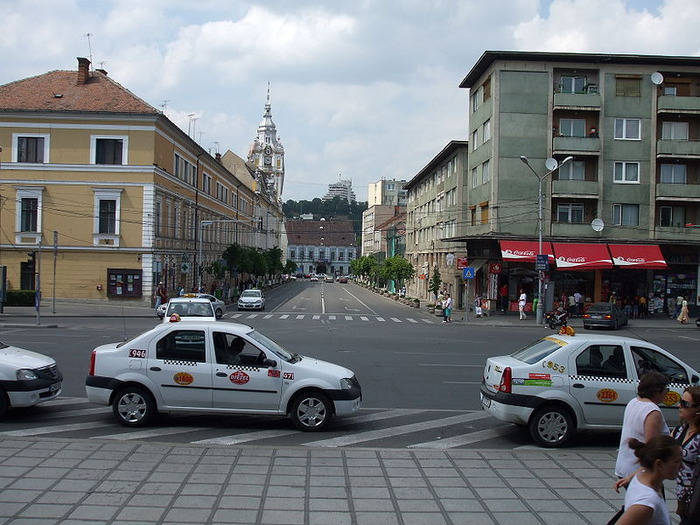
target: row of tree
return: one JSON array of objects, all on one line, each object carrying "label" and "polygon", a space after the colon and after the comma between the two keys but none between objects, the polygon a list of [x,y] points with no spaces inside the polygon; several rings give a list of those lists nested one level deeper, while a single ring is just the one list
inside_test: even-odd
[{"label": "row of tree", "polygon": [[205,271],[219,279],[223,278],[228,270],[232,276],[236,274],[246,274],[254,276],[277,275],[284,273],[294,273],[296,269],[296,264],[288,259],[284,265],[282,262],[283,252],[278,246],[262,251],[252,247],[247,247],[234,243],[227,248],[222,255],[223,263],[217,261],[208,266]]},{"label": "row of tree", "polygon": [[381,263],[375,258],[369,255],[366,255],[351,261],[350,266],[352,272],[367,279],[375,286],[387,286],[392,280],[396,286],[400,286],[407,279],[412,278],[415,272],[414,268],[406,259],[399,255],[384,259]]},{"label": "row of tree", "polygon": [[315,198],[311,201],[306,200],[296,201],[289,199],[283,205],[284,216],[290,219],[297,218],[303,214],[313,214],[315,218],[336,219],[343,219],[352,221],[356,236],[360,234],[362,219],[362,214],[368,207],[368,202],[350,202],[340,197],[336,196],[331,199],[325,200],[319,198]]}]

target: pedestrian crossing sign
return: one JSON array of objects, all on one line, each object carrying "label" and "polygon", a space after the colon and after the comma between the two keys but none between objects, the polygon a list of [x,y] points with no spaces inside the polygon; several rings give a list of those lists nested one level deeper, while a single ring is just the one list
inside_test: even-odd
[{"label": "pedestrian crossing sign", "polygon": [[467,267],[463,269],[463,278],[464,280],[473,279],[475,278],[475,268],[471,267]]}]

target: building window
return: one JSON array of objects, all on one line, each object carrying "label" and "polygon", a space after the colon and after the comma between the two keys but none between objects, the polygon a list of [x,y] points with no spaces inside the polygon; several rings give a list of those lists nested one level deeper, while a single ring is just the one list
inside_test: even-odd
[{"label": "building window", "polygon": [[635,140],[641,140],[641,119],[616,118],[614,122],[614,139]]},{"label": "building window", "polygon": [[472,177],[472,188],[476,188],[477,187],[479,182],[478,174],[478,170],[475,166],[475,168],[473,168],[471,173]]},{"label": "building window", "polygon": [[672,184],[687,184],[687,166],[684,164],[661,164],[660,171],[661,176],[660,181],[661,183]]},{"label": "building window", "polygon": [[664,140],[688,140],[689,136],[689,122],[662,122],[662,134],[661,138]]},{"label": "building window", "polygon": [[561,136],[574,137],[586,137],[586,123],[585,119],[560,119],[559,132]]},{"label": "building window", "polygon": [[557,222],[576,223],[583,223],[584,217],[584,208],[583,204],[577,203],[571,203],[567,204],[559,204],[557,207]]},{"label": "building window", "polygon": [[104,136],[91,136],[91,163],[102,165],[127,165],[128,137]]},{"label": "building window", "polygon": [[639,163],[633,162],[614,162],[614,182],[619,183],[632,183],[639,184]]},{"label": "building window", "polygon": [[587,82],[587,77],[583,76],[576,76],[562,75],[560,82],[560,93],[584,93],[586,88]]},{"label": "building window", "polygon": [[585,161],[572,161],[565,164],[559,168],[558,173],[558,180],[578,180],[582,181],[585,180]]},{"label": "building window", "polygon": [[29,134],[15,134],[13,137],[14,148],[13,149],[13,162],[26,163],[43,163],[48,162],[49,152],[49,135]]},{"label": "building window", "polygon": [[613,224],[617,226],[639,226],[639,205],[635,204],[613,204]]},{"label": "building window", "polygon": [[207,194],[211,194],[211,186],[212,178],[211,176],[207,174],[203,174],[202,185],[202,191]]},{"label": "building window", "polygon": [[490,140],[491,137],[490,120],[488,120],[484,122],[483,127],[483,141],[484,143]]},{"label": "building window", "polygon": [[339,250],[338,253],[338,261],[343,261],[344,259],[344,250]]},{"label": "building window", "polygon": [[20,230],[22,232],[38,232],[38,198],[31,198],[22,198],[20,202],[21,209]]},{"label": "building window", "polygon": [[314,257],[314,251],[313,249],[309,249],[307,258],[309,259],[313,259]]},{"label": "building window", "polygon": [[635,77],[632,78],[628,77],[616,77],[616,96],[635,97],[641,97],[641,78]]},{"label": "building window", "polygon": [[476,150],[477,149],[479,145],[478,134],[478,129],[475,129],[472,133],[472,150]]},{"label": "building window", "polygon": [[295,259],[296,257],[296,250],[294,249],[290,249],[290,259]]},{"label": "building window", "polygon": [[685,215],[685,208],[682,206],[660,206],[660,226],[665,227],[682,227],[686,224]]},{"label": "building window", "polygon": [[480,205],[481,224],[488,224],[489,220],[489,207],[488,203],[484,203]]},{"label": "building window", "polygon": [[472,113],[479,109],[482,104],[484,99],[483,96],[484,92],[483,87],[480,86],[472,96]]},{"label": "building window", "polygon": [[663,95],[668,96],[676,96],[677,94],[677,87],[675,86],[664,86],[663,89]]},{"label": "building window", "polygon": [[216,182],[216,184],[217,198],[221,201],[225,203],[227,203],[228,197],[228,188],[218,182]]},{"label": "building window", "polygon": [[490,178],[490,161],[488,160],[482,164],[482,175],[481,180],[482,184],[485,183],[489,182]]},{"label": "building window", "polygon": [[93,228],[93,243],[96,245],[101,244],[118,245],[118,237],[120,233],[120,203],[122,190],[118,189],[94,189],[94,212],[95,216]]},{"label": "building window", "polygon": [[155,204],[154,219],[154,233],[156,236],[160,236],[161,218],[162,200],[157,200]]}]

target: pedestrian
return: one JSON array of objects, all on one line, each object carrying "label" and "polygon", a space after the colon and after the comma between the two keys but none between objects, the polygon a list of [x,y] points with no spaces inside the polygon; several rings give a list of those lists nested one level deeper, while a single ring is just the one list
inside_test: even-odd
[{"label": "pedestrian", "polygon": [[576,303],[575,296],[572,294],[568,296],[568,314],[571,318],[575,317],[576,313]]},{"label": "pedestrian", "polygon": [[179,283],[176,290],[177,296],[180,297],[184,295],[184,285],[183,287],[182,283]]},{"label": "pedestrian", "polygon": [[451,316],[453,301],[449,294],[450,293],[445,292],[445,297],[442,303],[443,311],[443,323],[451,322]]},{"label": "pedestrian", "polygon": [[681,424],[673,430],[672,435],[682,447],[682,458],[681,467],[676,478],[676,491],[678,506],[676,512],[681,518],[681,525],[688,525],[698,522],[698,516],[687,516],[687,507],[693,492],[694,477],[694,469],[696,461],[700,458],[700,386],[691,386],[684,390],[679,403],[679,415]]},{"label": "pedestrian", "polygon": [[648,314],[647,303],[647,299],[646,297],[643,293],[639,298],[639,314],[641,318],[647,318]]},{"label": "pedestrian", "polygon": [[616,304],[617,300],[616,292],[614,291],[612,291],[609,297],[609,302],[612,304]]},{"label": "pedestrian", "polygon": [[685,324],[688,322],[689,318],[688,307],[688,303],[687,301],[684,297],[681,304],[681,308],[678,316],[677,319],[681,324]]},{"label": "pedestrian", "polygon": [[481,304],[481,297],[477,294],[474,301],[474,312],[476,316],[477,317],[481,317],[483,313],[483,310]]},{"label": "pedestrian", "polygon": [[578,291],[574,292],[574,296],[576,307],[576,315],[578,316],[582,316],[583,314],[583,295]]},{"label": "pedestrian", "polygon": [[157,286],[155,292],[155,309],[157,310],[160,305],[168,303],[168,294],[163,282],[161,281]]},{"label": "pedestrian", "polygon": [[682,295],[678,295],[676,298],[675,305],[675,310],[673,315],[676,317],[680,317],[683,302],[685,299]]},{"label": "pedestrian", "polygon": [[525,308],[527,301],[527,296],[523,288],[520,291],[520,295],[518,301],[519,319],[522,320],[526,319],[527,317],[525,313]]},{"label": "pedestrian", "polygon": [[508,310],[508,296],[509,294],[508,290],[508,286],[505,282],[499,290],[499,294],[501,301],[501,312],[504,313]]},{"label": "pedestrian", "polygon": [[671,436],[663,435],[658,435],[645,442],[633,438],[624,446],[634,454],[642,468],[632,479],[627,489],[625,497],[625,510],[617,522],[618,525],[671,525],[670,515],[663,497],[663,481],[667,479],[675,479],[681,464],[681,447]]}]

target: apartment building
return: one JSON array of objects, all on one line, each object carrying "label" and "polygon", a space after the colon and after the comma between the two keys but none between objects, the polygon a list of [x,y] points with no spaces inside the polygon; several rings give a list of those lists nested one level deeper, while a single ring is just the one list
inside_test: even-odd
[{"label": "apartment building", "polygon": [[0,264],[6,266],[9,289],[34,290],[40,284],[43,296],[73,299],[150,301],[156,284],[162,280],[172,292],[179,283],[188,288],[198,285],[199,269],[219,259],[228,244],[260,245],[259,233],[270,212],[281,218],[278,196],[271,195],[258,172],[242,163],[234,173],[224,166],[219,155],[212,156],[160,112],[110,78],[105,70],[91,70],[88,59],[78,58],[78,71],[55,71],[0,86],[0,197]]},{"label": "apartment building", "polygon": [[[544,298],[547,309],[558,296],[579,290],[591,301],[607,300],[612,292],[624,300],[644,294],[659,302],[683,294],[693,306],[699,297],[698,274],[700,259],[700,73],[700,59],[692,57],[603,54],[485,51],[459,86],[470,90],[468,183],[463,204],[468,212],[466,233],[458,238],[466,243],[468,260],[486,261],[476,283],[477,291],[491,299],[493,311],[498,288],[507,285],[511,302],[523,288],[530,298],[538,292],[538,279],[544,280]],[[537,266],[537,254],[549,257]],[[540,231],[544,242],[539,249]]]},{"label": "apartment building", "polygon": [[407,193],[404,189],[406,182],[405,180],[382,180],[368,185],[368,207],[377,205],[390,206],[406,206]]},{"label": "apartment building", "polygon": [[287,258],[296,263],[298,273],[307,274],[316,274],[343,275],[350,273],[350,262],[357,257],[357,249],[352,221],[314,220],[287,220],[285,224],[287,236]]},{"label": "apartment building", "polygon": [[[466,263],[466,246],[464,241],[453,239],[463,239],[467,231],[466,209],[462,204],[467,201],[467,173],[469,146],[468,141],[451,141],[403,187],[407,192],[406,225],[406,257],[415,267],[416,273],[412,281],[406,284],[408,296],[434,300],[429,291],[429,280],[435,268],[439,270],[445,288],[453,296],[458,307],[463,307],[465,300],[465,291],[462,268]],[[488,179],[488,171],[483,174]]]},{"label": "apartment building", "polygon": [[362,214],[362,256],[373,255],[380,261],[383,260],[387,252],[387,238],[386,229],[380,226],[390,219],[404,212],[406,208],[392,205],[376,205],[368,207]]}]

